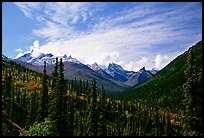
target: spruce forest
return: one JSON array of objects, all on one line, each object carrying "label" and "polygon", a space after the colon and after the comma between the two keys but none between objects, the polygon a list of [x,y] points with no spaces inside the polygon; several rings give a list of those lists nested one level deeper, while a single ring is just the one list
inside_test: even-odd
[{"label": "spruce forest", "polygon": [[[64,78],[64,69],[62,59],[56,58],[55,66],[51,77],[46,74],[46,62],[44,62],[43,74],[28,69],[16,63],[2,55],[2,135],[5,136],[201,136],[202,134],[202,62],[202,41],[201,41],[180,56],[179,65],[186,65],[180,70],[173,64],[168,64],[175,68],[175,75],[183,74],[183,77],[169,76],[167,71],[161,71],[153,77],[146,81],[123,92],[123,91],[113,95],[107,95],[104,89],[106,86],[102,84],[101,88],[96,88],[97,81],[93,78],[91,83],[85,80],[76,81],[76,79],[69,82]],[[150,87],[141,87],[150,82],[153,84],[155,78],[158,86],[147,85]],[[168,82],[165,83],[161,76],[168,75]],[[163,87],[171,82],[173,84]],[[178,61],[176,58],[172,63]]]}]

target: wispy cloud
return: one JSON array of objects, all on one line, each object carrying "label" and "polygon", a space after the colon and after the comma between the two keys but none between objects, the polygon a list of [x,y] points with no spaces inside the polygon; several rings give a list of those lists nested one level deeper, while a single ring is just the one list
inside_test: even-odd
[{"label": "wispy cloud", "polygon": [[37,9],[38,11],[40,7],[40,3],[34,2],[16,2],[15,4],[17,5],[24,14],[26,16],[32,19],[33,19],[33,14]]},{"label": "wispy cloud", "polygon": [[20,53],[24,52],[23,51],[22,49],[16,49],[15,51],[19,52]]},{"label": "wispy cloud", "polygon": [[89,3],[85,2],[77,3],[60,3],[28,3],[15,3],[24,13],[28,17],[38,22],[42,25],[38,28],[33,29],[33,35],[47,39],[46,43],[39,48],[46,53],[52,53],[56,55],[61,55],[67,53],[80,60],[86,64],[90,64],[95,62],[106,65],[110,62],[115,62],[121,64],[125,69],[138,71],[137,70],[144,66],[148,69],[155,67],[161,69],[174,58],[183,52],[190,46],[202,38],[202,9],[196,7],[197,3],[130,3],[127,8],[121,8],[121,10],[113,9],[106,14],[113,3]]}]

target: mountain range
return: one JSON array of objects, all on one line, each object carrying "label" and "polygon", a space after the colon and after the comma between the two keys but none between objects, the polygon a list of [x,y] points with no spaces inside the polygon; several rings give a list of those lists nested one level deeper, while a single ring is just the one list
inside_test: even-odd
[{"label": "mountain range", "polygon": [[198,99],[194,100],[200,104],[202,101],[202,48],[202,41],[200,41],[182,54],[177,57],[161,70],[158,72],[152,77],[142,83],[139,84],[134,86],[127,90],[116,93],[114,93],[115,95],[114,96],[122,99],[131,100],[145,100],[149,105],[156,103],[159,107],[171,109],[173,111],[182,110],[183,104],[182,102],[183,98],[183,90],[186,86],[184,84],[186,81],[186,76],[185,72],[187,68],[189,66],[188,62],[189,58],[189,52],[191,49],[192,53],[192,59],[193,64],[190,66],[194,66],[194,70],[193,71],[197,73],[197,75],[194,74],[194,79],[198,81],[193,85],[194,87],[192,94],[193,95]]},{"label": "mountain range", "polygon": [[[81,79],[83,80],[87,80],[91,81],[95,77],[98,84],[97,86],[99,90],[100,89],[102,84],[106,84],[106,88],[105,89],[109,91],[119,91],[124,90],[130,87],[138,84],[141,83],[151,77],[156,73],[158,72],[158,70],[154,68],[151,70],[146,70],[145,67],[141,68],[138,72],[124,70],[121,66],[115,63],[109,63],[108,67],[102,69],[101,66],[96,63],[90,65],[88,64],[86,65],[82,63],[75,58],[74,59],[71,55],[67,56],[65,53],[63,56],[58,56],[58,59],[62,58],[64,64],[65,76],[66,79],[71,80],[76,78],[77,80]],[[33,50],[31,51],[26,53],[21,56],[14,59],[14,61],[30,69],[40,72],[42,72],[43,64],[44,66],[44,61],[46,61],[48,74],[51,75],[54,68],[55,61],[57,57],[50,53],[48,54],[40,53],[37,57],[33,57],[32,54],[33,54]]]}]

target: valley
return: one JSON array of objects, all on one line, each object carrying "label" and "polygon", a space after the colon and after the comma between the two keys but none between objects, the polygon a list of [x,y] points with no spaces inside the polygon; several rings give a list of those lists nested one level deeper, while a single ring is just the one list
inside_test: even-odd
[{"label": "valley", "polygon": [[2,2],[2,31],[1,86],[2,101],[1,106],[1,122],[2,136],[58,136],[62,137],[71,136],[171,136],[203,136],[202,92],[202,64],[202,2],[128,2]]},{"label": "valley", "polygon": [[[107,81],[90,68],[84,65],[70,62],[61,62],[48,66],[45,63],[42,75],[42,68],[20,61],[14,61],[2,56],[2,85],[3,91],[2,95],[3,135],[18,135],[22,136],[37,135],[43,135],[48,136],[57,135],[61,136],[100,135],[143,135],[147,136],[154,135],[200,135],[201,129],[201,110],[202,74],[202,56],[201,52],[202,46],[202,40],[183,54],[179,56],[152,77],[151,77],[140,84],[123,91],[108,92],[103,88],[110,87],[104,82],[100,88],[96,89],[97,79]],[[194,67],[193,73],[197,75],[190,84],[186,82],[191,81],[186,78],[187,72],[192,67]],[[84,78],[79,80],[73,79],[67,82],[64,77],[71,72],[75,75],[68,77],[70,78],[79,75]],[[115,68],[110,64],[110,70],[119,69],[121,74],[129,71],[124,71],[118,64]],[[192,108],[188,109],[189,103],[183,101],[190,100],[185,94],[191,94]],[[93,75],[89,76],[82,72],[85,70]],[[192,119],[189,123],[187,120],[190,117],[198,118],[196,120]],[[188,86],[193,85],[193,94]],[[59,124],[52,123],[56,118]],[[59,69],[56,73],[56,65],[58,64]],[[193,62],[191,62],[190,55],[193,56]],[[88,78],[93,80],[89,84]],[[194,74],[188,74],[190,78]],[[143,67],[140,72],[145,71]],[[196,113],[191,111],[196,109]],[[65,124],[59,128],[60,124]],[[60,119],[66,119],[62,122]],[[46,75],[47,71],[50,75]],[[106,75],[112,78],[113,76]],[[163,127],[158,127],[159,124]],[[186,126],[188,123],[189,127]]]}]

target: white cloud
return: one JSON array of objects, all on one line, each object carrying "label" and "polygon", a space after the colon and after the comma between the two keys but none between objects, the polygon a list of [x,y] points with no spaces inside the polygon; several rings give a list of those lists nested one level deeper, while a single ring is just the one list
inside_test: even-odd
[{"label": "white cloud", "polygon": [[[66,26],[70,23],[76,23],[80,20],[79,19],[82,21],[85,21],[89,18],[87,17],[92,15],[91,10],[88,10],[88,8],[93,4],[86,2],[43,2],[16,2],[15,4],[17,5],[24,14],[26,16],[32,19],[36,19],[36,17],[38,21],[43,21],[40,19],[46,19],[54,23],[64,26],[68,27]],[[44,12],[39,12],[41,10]]]},{"label": "white cloud", "polygon": [[33,43],[34,50],[35,49],[40,49],[40,45],[38,40],[35,40]]},{"label": "white cloud", "polygon": [[26,16],[32,19],[33,18],[33,14],[32,13],[36,11],[34,10],[38,10],[40,7],[40,3],[38,2],[15,2],[15,3],[21,10],[24,14]]},{"label": "white cloud", "polygon": [[16,59],[24,55],[24,53],[22,49],[18,49],[14,50],[19,53],[18,54],[15,58]]},{"label": "white cloud", "polygon": [[46,26],[39,29],[34,29],[33,32],[34,34],[43,38],[48,38],[49,41],[54,40],[56,40],[62,38],[67,38],[65,37],[70,38],[68,37],[70,33],[71,35],[72,30],[71,32],[71,28],[66,28],[49,21],[47,21],[45,25]]},{"label": "white cloud", "polygon": [[19,52],[20,53],[24,52],[23,51],[22,49],[16,49],[15,51]]},{"label": "white cloud", "polygon": [[151,59],[153,58],[150,57],[141,57],[139,60],[135,61],[130,61],[129,63],[125,63],[124,65],[124,69],[129,70],[139,71],[142,67],[144,67],[148,70],[151,70],[154,66],[154,65]]},{"label": "white cloud", "polygon": [[[192,18],[201,19],[200,15],[192,14],[193,13],[189,6],[176,6],[171,9],[169,7],[159,8],[154,8],[164,3],[144,3],[140,4],[134,3],[132,7],[124,10],[118,11],[114,14],[105,16],[99,16],[96,11],[105,10],[106,3],[89,3],[85,2],[75,3],[67,3],[57,2],[55,3],[44,3],[30,4],[16,3],[17,6],[23,11],[25,15],[37,21],[42,25],[39,28],[33,29],[33,34],[39,37],[47,39],[47,43],[40,46],[36,40],[34,45],[39,45],[38,52],[51,53],[57,56],[65,54],[70,54],[74,57],[82,61],[86,64],[91,64],[96,62],[107,66],[109,62],[114,62],[122,65],[126,70],[138,70],[144,66],[148,69],[150,69],[154,67],[161,68],[185,49],[178,49],[178,46],[184,45],[185,46],[193,41],[199,40],[202,35],[198,35],[194,38],[190,37],[195,33],[200,34],[199,31],[192,30],[188,28],[193,28],[193,25],[188,23]],[[85,26],[86,30],[80,29],[81,24]],[[86,22],[90,20],[95,22],[86,24]],[[162,54],[155,55],[155,52]],[[164,45],[169,45],[164,48],[163,49]],[[38,12],[40,8],[42,12]],[[185,29],[179,29],[183,27]]]},{"label": "white cloud", "polygon": [[157,54],[155,60],[155,66],[157,69],[161,69],[162,68],[166,65],[167,65],[168,61],[169,61],[169,57],[165,55],[163,55]]},{"label": "white cloud", "polygon": [[30,50],[32,50],[32,52],[31,56],[35,58],[38,58],[36,57],[40,56],[40,54],[44,52],[41,52],[40,47],[39,41],[37,40],[36,39],[33,43],[33,46],[30,47]]}]

